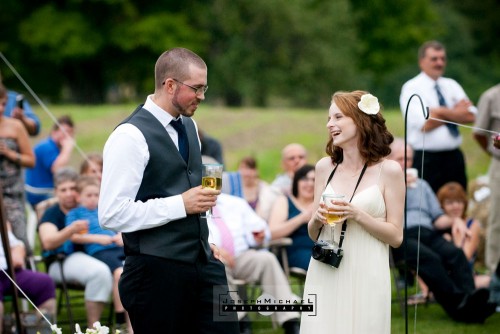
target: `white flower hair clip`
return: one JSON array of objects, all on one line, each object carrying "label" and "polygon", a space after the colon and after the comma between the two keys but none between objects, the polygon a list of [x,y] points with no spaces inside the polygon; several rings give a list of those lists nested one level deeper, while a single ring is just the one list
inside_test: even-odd
[{"label": "white flower hair clip", "polygon": [[361,100],[358,102],[358,106],[360,110],[369,115],[374,115],[378,113],[380,109],[380,105],[378,101],[378,98],[374,96],[371,94],[365,94],[361,96]]}]

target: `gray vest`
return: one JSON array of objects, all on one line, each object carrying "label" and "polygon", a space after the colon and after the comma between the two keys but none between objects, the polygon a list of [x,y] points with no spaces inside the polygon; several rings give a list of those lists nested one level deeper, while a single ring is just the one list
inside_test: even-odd
[{"label": "gray vest", "polygon": [[[143,109],[141,105],[126,119],[122,123],[130,123],[137,127],[145,137],[150,155],[149,161],[145,169],[142,181],[135,200],[145,202],[150,199],[167,197],[181,194],[191,188],[201,185],[202,169],[201,155],[196,130],[193,121],[185,116],[182,121],[186,128],[189,144],[189,157],[187,165],[165,128],[149,111]],[[200,257],[207,260],[211,253],[208,243],[208,226],[205,218],[201,218],[199,214],[194,214],[182,219],[172,221],[159,227],[127,233],[123,233],[123,237],[126,255],[146,254],[184,262],[194,263]]]}]

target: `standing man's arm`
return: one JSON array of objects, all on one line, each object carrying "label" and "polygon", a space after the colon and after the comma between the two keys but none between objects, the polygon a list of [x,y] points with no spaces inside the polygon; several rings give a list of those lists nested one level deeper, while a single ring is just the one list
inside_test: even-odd
[{"label": "standing man's arm", "polygon": [[[494,106],[494,102],[490,97],[489,91],[485,91],[481,96],[478,103],[478,110],[477,117],[475,123],[475,129],[482,129],[491,130],[491,119]],[[473,135],[474,138],[482,149],[489,155],[491,155],[490,147],[489,144],[490,136],[484,132],[478,130],[474,130]]]},{"label": "standing man's arm", "polygon": [[104,147],[103,156],[104,160],[101,187],[101,194],[98,207],[100,225],[104,228],[122,232],[133,232],[138,230],[147,229],[163,225],[170,221],[187,217],[182,196],[178,195],[165,198],[150,199],[146,202],[135,201],[140,186],[142,182],[143,174],[149,159],[149,154],[144,136],[135,126],[129,124],[119,125],[110,136]]}]

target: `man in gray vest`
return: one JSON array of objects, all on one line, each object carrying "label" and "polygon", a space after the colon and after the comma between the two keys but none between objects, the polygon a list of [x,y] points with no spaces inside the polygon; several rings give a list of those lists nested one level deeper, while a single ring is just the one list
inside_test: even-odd
[{"label": "man in gray vest", "polygon": [[135,334],[168,333],[238,333],[237,314],[221,312],[218,302],[220,295],[227,295],[227,283],[224,266],[220,261],[218,248],[208,241],[209,233],[204,213],[215,204],[220,191],[201,188],[202,168],[199,137],[196,124],[191,118],[202,100],[207,89],[207,68],[205,62],[193,52],[182,48],[175,48],[161,54],[155,65],[155,92],[112,132],[104,148],[104,164],[99,205],[99,219],[102,227],[123,232],[126,259],[119,287],[122,302],[130,317]]}]

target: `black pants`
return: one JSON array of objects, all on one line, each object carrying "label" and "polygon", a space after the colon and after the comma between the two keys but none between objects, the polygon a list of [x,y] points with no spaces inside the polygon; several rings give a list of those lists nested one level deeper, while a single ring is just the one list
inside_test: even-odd
[{"label": "black pants", "polygon": [[[462,250],[458,248],[452,243],[443,238],[441,234],[436,231],[425,228],[420,228],[420,246],[418,242],[418,227],[412,227],[406,231],[405,240],[407,243],[407,265],[410,269],[417,270],[417,252],[419,247],[418,274],[428,286],[433,293],[438,303],[451,315],[455,312],[457,307],[467,294],[471,293],[475,288],[473,274],[468,262]],[[395,261],[401,261],[404,257],[404,243],[398,248],[393,250],[393,254]]]},{"label": "black pants", "polygon": [[193,264],[185,263],[147,255],[127,256],[125,263],[124,270],[119,283],[120,298],[130,317],[135,334],[147,334],[156,333],[160,334],[197,333],[239,333],[238,319],[236,313],[231,313],[220,316],[219,307],[220,294],[227,294],[227,282],[224,265],[213,257],[207,262],[201,260]]},{"label": "black pants", "polygon": [[[448,182],[454,181],[460,183],[466,191],[467,187],[467,182],[465,161],[463,153],[460,149],[455,149],[448,151],[443,151],[435,152],[415,150],[414,155],[413,167],[417,169],[420,177],[427,181],[436,194],[441,186]],[[422,157],[424,158],[423,173],[422,172]]]}]

